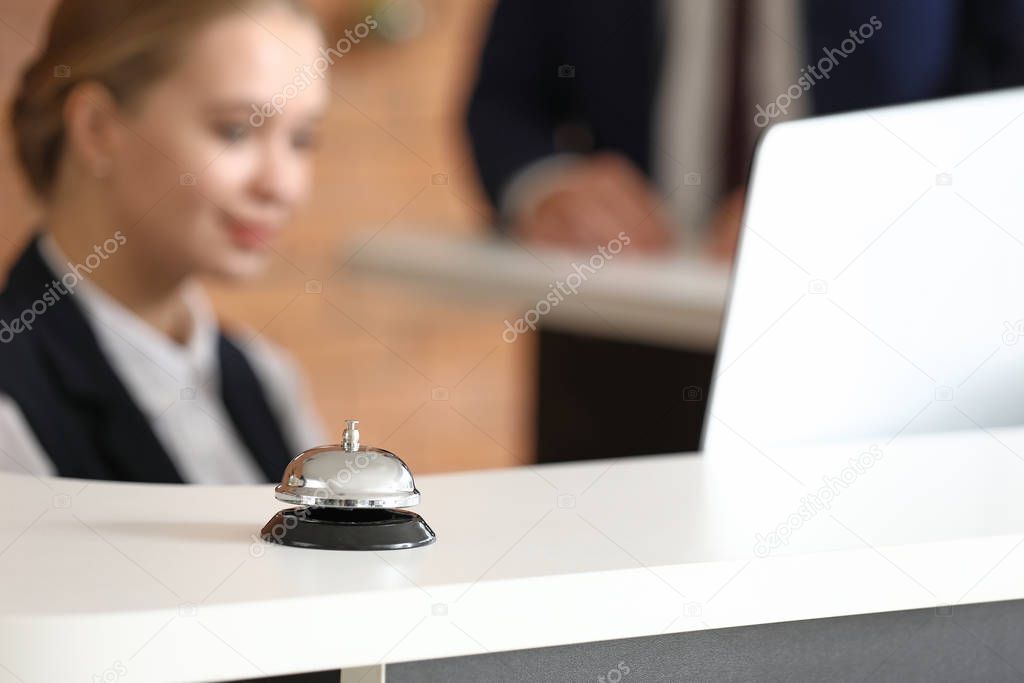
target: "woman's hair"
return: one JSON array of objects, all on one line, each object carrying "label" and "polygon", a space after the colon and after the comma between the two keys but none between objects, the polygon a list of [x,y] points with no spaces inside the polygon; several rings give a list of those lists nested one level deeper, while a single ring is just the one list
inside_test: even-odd
[{"label": "woman's hair", "polygon": [[105,85],[119,104],[127,105],[147,87],[164,76],[178,64],[190,38],[212,20],[238,12],[249,12],[266,5],[282,4],[307,17],[314,18],[300,0],[74,0],[61,0],[52,18],[43,51],[24,69],[11,109],[11,123],[18,158],[34,191],[45,199],[51,192],[63,150],[64,136],[63,110],[68,94],[79,84],[90,81]]}]

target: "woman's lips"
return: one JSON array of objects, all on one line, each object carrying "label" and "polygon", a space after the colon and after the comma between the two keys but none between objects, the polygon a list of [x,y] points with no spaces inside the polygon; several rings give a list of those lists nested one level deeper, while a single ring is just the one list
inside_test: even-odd
[{"label": "woman's lips", "polygon": [[247,249],[264,249],[269,247],[269,243],[276,235],[278,231],[274,228],[263,224],[227,218],[227,228],[232,241],[237,245]]}]

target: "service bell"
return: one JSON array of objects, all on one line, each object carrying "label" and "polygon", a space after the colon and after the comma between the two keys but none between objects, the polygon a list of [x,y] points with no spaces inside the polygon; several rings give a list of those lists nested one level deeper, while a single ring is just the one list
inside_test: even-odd
[{"label": "service bell", "polygon": [[289,463],[275,492],[276,499],[299,506],[280,510],[260,531],[264,541],[299,547],[340,550],[383,550],[413,548],[433,543],[437,536],[420,516],[403,508],[419,504],[420,496],[410,470],[404,461],[392,452],[361,444],[357,420],[347,420],[341,443],[321,446],[302,452]]}]

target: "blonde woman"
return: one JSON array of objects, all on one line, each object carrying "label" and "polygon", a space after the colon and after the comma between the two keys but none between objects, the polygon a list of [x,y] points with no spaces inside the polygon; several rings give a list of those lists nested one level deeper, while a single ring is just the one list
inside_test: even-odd
[{"label": "blonde woman", "polygon": [[229,336],[221,330],[197,281],[201,276],[241,282],[262,272],[272,255],[272,244],[309,192],[314,133],[328,98],[323,79],[307,79],[295,88],[296,75],[321,56],[322,35],[314,19],[299,3],[286,0],[65,0],[58,4],[42,53],[26,68],[12,105],[11,124],[18,159],[45,212],[40,227],[11,269],[0,302],[0,468],[16,472],[131,481],[209,483],[245,483],[277,480],[293,454],[323,441],[323,434],[294,366],[277,350],[251,333]]}]

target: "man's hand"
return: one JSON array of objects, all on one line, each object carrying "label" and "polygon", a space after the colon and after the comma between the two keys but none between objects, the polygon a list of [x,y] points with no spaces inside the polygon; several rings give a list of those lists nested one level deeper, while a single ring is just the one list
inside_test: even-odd
[{"label": "man's hand", "polygon": [[711,222],[711,239],[709,247],[709,254],[716,259],[731,262],[735,255],[741,228],[742,215],[745,199],[745,186],[731,192],[719,205]]},{"label": "man's hand", "polygon": [[615,154],[603,153],[591,156],[573,165],[559,175],[542,197],[514,218],[513,232],[516,236],[531,243],[590,251],[619,238],[620,231],[629,236],[631,250],[650,252],[664,251],[672,242],[673,234],[670,220],[660,205],[660,199],[643,174],[624,158]]}]

